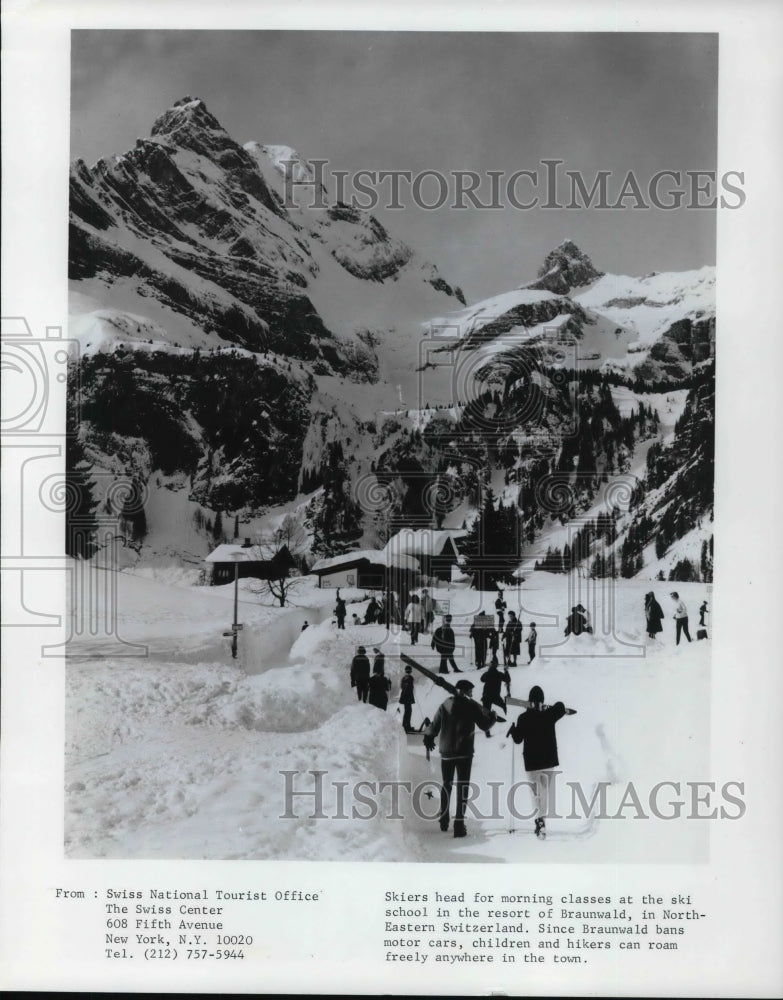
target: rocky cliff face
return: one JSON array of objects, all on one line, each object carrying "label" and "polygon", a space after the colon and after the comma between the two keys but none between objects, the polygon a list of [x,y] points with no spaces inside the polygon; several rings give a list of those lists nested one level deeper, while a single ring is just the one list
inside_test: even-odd
[{"label": "rocky cliff face", "polygon": [[[92,168],[76,160],[71,174],[70,274],[75,286],[106,308],[132,300],[133,311],[145,315],[145,298],[221,342],[321,363],[321,370],[350,371],[357,347],[348,304],[341,317],[324,320],[312,298],[317,287],[321,296],[346,298],[350,285],[406,280],[427,286],[435,301],[459,298],[432,266],[417,261],[411,248],[392,238],[372,215],[336,203],[318,211],[287,210],[273,180],[283,181],[278,160],[257,142],[240,147],[199,100],[184,98],[157,119],[147,137],[125,154],[101,160]],[[321,248],[327,251],[337,273],[324,273]],[[399,298],[406,299],[402,281]]]}]

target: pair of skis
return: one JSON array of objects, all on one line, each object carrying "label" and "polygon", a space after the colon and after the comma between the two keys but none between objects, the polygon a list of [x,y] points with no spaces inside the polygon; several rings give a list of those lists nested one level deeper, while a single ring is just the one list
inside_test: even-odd
[{"label": "pair of skis", "polygon": [[[431,670],[404,653],[400,653],[400,658],[403,663],[410,666],[431,679],[434,683],[453,695],[459,694],[456,687],[448,681],[444,679],[444,675],[439,674]],[[509,695],[505,700],[507,705],[526,708],[532,708],[536,703],[510,696]],[[564,712],[568,715],[572,715],[576,714],[576,710],[571,708],[566,708]],[[541,708],[545,709],[552,706],[542,704]],[[506,721],[499,718],[498,721]]]}]

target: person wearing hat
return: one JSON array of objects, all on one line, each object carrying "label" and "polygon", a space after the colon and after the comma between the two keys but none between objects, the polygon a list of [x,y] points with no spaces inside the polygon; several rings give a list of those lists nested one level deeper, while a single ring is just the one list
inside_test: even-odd
[{"label": "person wearing hat", "polygon": [[441,830],[448,831],[452,787],[456,776],[456,800],[454,824],[454,837],[464,837],[466,833],[464,818],[474,751],[474,735],[476,726],[486,733],[497,719],[495,713],[484,710],[471,696],[474,684],[466,679],[460,679],[455,686],[457,693],[448,697],[439,707],[424,736],[424,743],[428,750],[434,750],[436,737],[440,737],[438,745],[441,760],[442,782],[439,821]]},{"label": "person wearing hat", "polygon": [[369,690],[370,672],[370,662],[366,654],[366,650],[364,646],[358,646],[356,655],[352,659],[350,671],[351,682],[351,686],[356,688],[358,700],[366,703],[368,698]]},{"label": "person wearing hat", "polygon": [[523,743],[523,755],[524,765],[533,794],[536,808],[535,833],[540,838],[545,837],[545,820],[549,807],[549,788],[553,770],[559,766],[555,725],[566,713],[563,703],[559,701],[552,706],[544,707],[544,691],[537,685],[531,688],[528,698],[531,705],[525,712],[521,713],[509,732],[515,744]]},{"label": "person wearing hat", "polygon": [[402,725],[406,733],[411,732],[411,720],[412,706],[415,702],[413,669],[410,665],[406,665],[404,673],[400,681],[400,688],[399,703],[404,706]]},{"label": "person wearing hat", "polygon": [[535,622],[531,622],[529,632],[526,641],[528,647],[529,661],[529,666],[534,659],[536,654],[537,634]]}]

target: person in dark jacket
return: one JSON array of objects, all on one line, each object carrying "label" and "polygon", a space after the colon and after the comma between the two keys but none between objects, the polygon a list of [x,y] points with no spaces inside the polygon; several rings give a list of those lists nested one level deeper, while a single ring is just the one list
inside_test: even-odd
[{"label": "person in dark jacket", "polygon": [[567,623],[564,632],[565,636],[582,634],[586,629],[586,619],[583,613],[584,610],[580,604],[573,607],[567,619]]},{"label": "person in dark jacket", "polygon": [[645,612],[647,632],[649,638],[654,638],[659,633],[663,631],[662,623],[664,618],[664,613],[660,605],[655,598],[653,592],[648,592],[645,597]]},{"label": "person in dark jacket", "polygon": [[510,611],[508,616],[509,620],[504,633],[504,654],[509,666],[517,666],[517,658],[520,653],[522,637],[522,626],[514,612]]},{"label": "person in dark jacket", "polygon": [[530,689],[528,700],[532,706],[519,716],[509,732],[515,744],[523,743],[523,760],[534,795],[537,815],[535,819],[535,832],[538,837],[545,837],[545,819],[549,805],[549,787],[553,770],[559,766],[555,728],[556,723],[566,714],[564,704],[560,701],[549,707],[544,707],[544,692],[538,685]]},{"label": "person in dark jacket", "polygon": [[[507,669],[499,670],[496,657],[493,657],[489,670],[481,675],[480,679],[484,686],[482,693],[482,705],[486,712],[490,712],[494,704],[506,712],[506,703],[502,696],[502,684],[506,684],[506,696],[510,695],[510,676]],[[490,732],[486,730],[486,737],[490,737]]]},{"label": "person in dark jacket", "polygon": [[367,656],[365,647],[359,646],[357,650],[357,654],[353,657],[350,670],[351,686],[356,688],[358,700],[366,703],[368,699],[370,674],[371,675],[370,662]]},{"label": "person in dark jacket", "polygon": [[369,690],[368,703],[385,711],[386,711],[388,704],[389,693],[391,689],[391,680],[386,676],[384,671],[383,654],[380,654],[381,658],[380,663],[377,656],[373,668],[372,675],[369,680]]},{"label": "person in dark jacket", "polygon": [[507,607],[507,603],[504,598],[503,592],[501,590],[495,602],[495,607],[498,619],[498,630],[502,633],[504,628],[505,614]]},{"label": "person in dark jacket", "polygon": [[435,737],[439,737],[439,750],[441,758],[442,782],[439,822],[442,831],[448,830],[451,793],[455,775],[457,784],[454,826],[454,837],[466,836],[464,818],[474,751],[474,735],[476,726],[486,733],[497,720],[494,712],[487,712],[470,697],[474,686],[469,680],[461,679],[455,685],[458,694],[449,697],[440,705],[424,736],[424,743],[428,750],[435,750]]},{"label": "person in dark jacket", "polygon": [[534,659],[536,654],[537,637],[536,623],[531,621],[529,633],[526,640],[528,648],[529,660],[529,666]]},{"label": "person in dark jacket", "polygon": [[[473,640],[474,646],[474,651],[475,665],[477,669],[483,669],[486,665],[488,630],[482,625],[476,625],[474,621],[469,630],[469,637]],[[483,616],[483,610],[478,613]]]},{"label": "person in dark jacket", "polygon": [[456,643],[455,636],[452,626],[452,615],[446,615],[442,625],[435,630],[432,638],[431,645],[440,655],[439,673],[447,674],[449,663],[454,672],[463,672],[457,667],[454,657]]},{"label": "person in dark jacket", "polygon": [[406,665],[404,673],[400,681],[400,688],[399,703],[404,706],[403,719],[402,724],[406,733],[411,732],[411,720],[412,706],[415,702],[413,671],[411,665]]},{"label": "person in dark jacket", "polygon": [[336,603],[334,611],[335,617],[337,621],[337,628],[344,630],[345,626],[346,606],[344,599],[341,598],[338,590],[336,599]]},{"label": "person in dark jacket", "polygon": [[364,619],[364,624],[372,624],[379,620],[380,605],[379,605],[374,596],[370,598]]}]

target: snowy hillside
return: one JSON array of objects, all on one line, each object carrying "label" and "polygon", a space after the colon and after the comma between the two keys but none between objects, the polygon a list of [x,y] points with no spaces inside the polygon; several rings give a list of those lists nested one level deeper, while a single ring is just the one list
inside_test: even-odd
[{"label": "snowy hillside", "polygon": [[472,364],[479,369],[484,360],[523,344],[536,349],[544,359],[575,367],[601,367],[614,371],[628,371],[650,380],[683,378],[691,373],[695,365],[714,356],[714,268],[706,267],[696,271],[663,273],[637,278],[602,273],[595,268],[590,259],[568,239],[548,254],[536,279],[516,289],[432,318],[424,327],[432,337],[459,340],[461,352],[475,352]]}]

